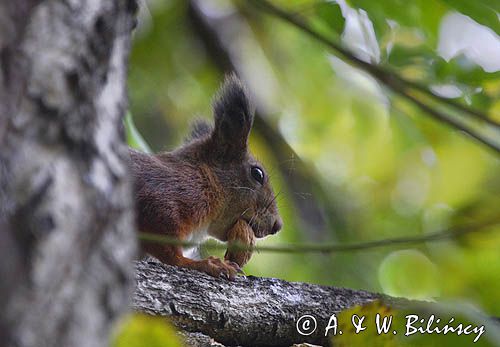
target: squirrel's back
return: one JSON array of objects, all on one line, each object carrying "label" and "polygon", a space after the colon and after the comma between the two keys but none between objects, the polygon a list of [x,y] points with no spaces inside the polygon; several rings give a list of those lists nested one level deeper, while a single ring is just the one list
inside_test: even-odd
[{"label": "squirrel's back", "polygon": [[172,236],[182,236],[191,229],[204,222],[216,208],[221,199],[218,185],[211,169],[202,163],[193,164],[170,153],[163,153],[159,156],[139,152],[131,148],[130,153],[131,157],[137,208],[137,221],[140,230],[145,232],[164,233],[166,229]]}]

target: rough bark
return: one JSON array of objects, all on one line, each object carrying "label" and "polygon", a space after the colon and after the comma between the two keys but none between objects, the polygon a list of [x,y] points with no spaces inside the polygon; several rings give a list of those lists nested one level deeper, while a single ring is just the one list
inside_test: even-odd
[{"label": "rough bark", "polygon": [[[213,278],[201,272],[165,265],[153,259],[136,263],[136,277],[137,285],[133,300],[133,308],[138,311],[153,315],[164,316],[177,326],[187,346],[194,347],[237,346],[308,346],[313,345],[330,346],[331,330],[328,337],[323,336],[331,315],[336,314],[359,305],[363,305],[378,299],[395,312],[417,314],[422,317],[435,315],[445,322],[452,318],[462,323],[467,321],[485,327],[485,338],[493,344],[498,338],[500,318],[496,317],[489,317],[469,307],[453,303],[417,301],[358,290],[323,286],[305,283],[293,283],[273,278],[239,277],[234,281]],[[317,323],[317,329],[313,334],[306,336],[300,335],[296,329],[298,319],[304,315],[313,315]],[[370,307],[361,314],[370,315]],[[387,306],[381,310],[388,313]],[[378,302],[375,307],[382,308]],[[367,316],[366,325],[370,324]]]},{"label": "rough bark", "polygon": [[233,282],[217,279],[198,272],[165,265],[155,262],[137,262],[136,269],[137,286],[133,301],[133,309],[155,315],[167,316],[176,326],[185,331],[202,333],[207,336],[194,335],[203,339],[198,344],[192,341],[191,346],[207,346],[216,345],[208,336],[220,343],[232,346],[238,345],[247,346],[290,346],[296,343],[308,342],[323,345],[328,343],[323,335],[324,329],[319,329],[311,336],[301,336],[295,328],[295,321],[304,314],[314,314],[318,321],[327,323],[330,316],[355,305],[360,305],[382,297],[378,294],[348,289],[321,286],[304,283],[292,283],[272,278],[239,277]]},{"label": "rough bark", "polygon": [[126,64],[136,3],[128,0],[65,0],[19,0],[0,2],[0,164],[0,251],[2,255],[0,266],[0,336],[3,346],[107,346],[110,328],[117,317],[128,305],[133,279],[132,259],[135,252],[131,190],[127,172],[127,152],[120,129],[126,103]]},{"label": "rough bark", "polygon": [[212,338],[204,334],[197,332],[178,331],[178,333],[185,345],[189,347],[224,347],[224,345],[216,341]]}]

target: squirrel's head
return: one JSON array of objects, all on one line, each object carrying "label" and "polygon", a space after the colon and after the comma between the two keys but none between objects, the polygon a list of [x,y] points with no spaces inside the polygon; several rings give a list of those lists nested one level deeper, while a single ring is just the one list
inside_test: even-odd
[{"label": "squirrel's head", "polygon": [[255,159],[248,149],[248,139],[253,123],[254,115],[246,89],[235,75],[228,75],[213,104],[214,120],[213,127],[202,120],[195,123],[189,139],[190,144],[195,146],[203,159],[212,167],[224,193],[224,205],[217,224],[229,225],[239,219],[245,220],[251,227],[257,238],[276,233],[282,228],[282,221],[277,208],[275,195],[270,184],[269,176],[262,164]]}]

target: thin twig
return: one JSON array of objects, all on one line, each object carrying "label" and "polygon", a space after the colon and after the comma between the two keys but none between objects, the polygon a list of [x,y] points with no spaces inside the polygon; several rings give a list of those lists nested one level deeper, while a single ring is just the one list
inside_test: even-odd
[{"label": "thin twig", "polygon": [[[323,244],[298,244],[259,246],[252,246],[235,243],[227,244],[205,244],[204,248],[215,250],[225,250],[246,251],[250,250],[259,252],[292,253],[328,253],[354,251],[366,250],[392,246],[405,246],[429,242],[443,241],[453,239],[468,234],[486,230],[491,227],[500,225],[500,216],[479,223],[475,223],[459,227],[451,228],[436,232],[406,237],[383,239],[359,243],[341,244],[321,243]],[[202,245],[198,243],[180,240],[172,237],[148,233],[140,233],[139,236],[140,241],[166,244],[185,247],[198,247]]]},{"label": "thin twig", "polygon": [[411,101],[418,107],[423,111],[431,115],[436,119],[453,127],[464,132],[473,138],[500,153],[500,145],[482,136],[478,132],[473,129],[468,129],[465,125],[443,113],[434,108],[427,105],[406,90],[401,90],[400,94],[404,96]]},{"label": "thin twig", "polygon": [[[409,93],[402,93],[409,88],[415,89],[424,93],[432,98],[458,109],[463,112],[468,116],[474,116],[474,119],[483,121],[495,127],[500,128],[500,123],[496,122],[477,110],[473,109],[449,99],[443,98],[433,93],[424,86],[420,84],[404,79],[396,74],[391,72],[384,68],[365,62],[357,57],[337,43],[317,32],[304,22],[299,16],[291,14],[265,0],[252,0],[250,1],[279,18],[295,26],[315,39],[333,49],[341,57],[366,72],[385,85],[395,93],[400,95],[415,104],[422,109],[422,102],[415,102],[415,98],[409,97]],[[461,125],[459,129],[496,151],[500,153],[500,147],[464,125]],[[450,117],[440,117],[436,115],[436,111],[428,114],[437,120],[453,126],[450,121]]]},{"label": "thin twig", "polygon": [[492,126],[500,129],[500,123],[493,119],[489,117],[485,114],[477,109],[471,107],[458,102],[455,100],[441,97],[435,94],[422,84],[407,80],[399,76],[395,76],[403,83],[412,88],[422,92],[436,100],[444,103],[466,114],[468,113],[483,121],[488,124]]},{"label": "thin twig", "polygon": [[[393,72],[391,73],[393,77],[399,79],[401,83],[406,85],[411,88],[415,89],[426,94],[436,100],[444,103],[461,111],[465,113],[469,113],[492,126],[500,128],[500,123],[493,119],[492,119],[485,114],[479,110],[470,106],[460,103],[454,99],[444,98],[437,95],[430,90],[423,84],[405,79]],[[304,5],[298,10],[293,11],[288,13],[290,17],[295,17],[304,13],[307,11],[313,10],[319,6],[325,4],[325,0],[321,0],[309,3]],[[348,51],[344,51],[347,55],[351,55]],[[386,70],[384,73],[388,73]],[[269,5],[273,5],[269,3]]]}]

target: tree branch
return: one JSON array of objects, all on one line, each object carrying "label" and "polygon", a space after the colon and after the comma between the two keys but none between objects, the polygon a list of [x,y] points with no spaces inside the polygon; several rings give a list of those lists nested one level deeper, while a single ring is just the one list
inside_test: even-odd
[{"label": "tree branch", "polygon": [[[365,305],[375,300],[380,300],[379,309],[385,313],[388,306],[392,311],[391,315],[407,312],[428,317],[432,314],[438,315],[445,321],[451,317],[469,317],[472,311],[465,311],[459,307],[432,302],[415,301],[359,290],[323,286],[305,283],[289,282],[275,278],[239,277],[232,281],[218,279],[197,271],[170,266],[157,262],[140,261],[136,263],[136,275],[137,285],[133,300],[133,309],[149,314],[166,317],[178,328],[190,347],[221,346],[220,343],[230,346],[289,346],[300,343],[310,343],[329,347],[332,334],[325,336],[325,330],[331,316],[360,305]],[[313,315],[317,323],[317,328],[310,336],[304,336],[297,331],[297,321],[305,314]],[[475,323],[484,325],[489,339],[494,340],[499,327],[497,318],[476,314]]]},{"label": "tree branch", "polygon": [[[488,341],[498,341],[498,331],[500,320],[496,317],[488,317],[470,308],[440,303],[410,300],[359,290],[321,286],[307,283],[289,282],[274,278],[245,277],[241,276],[232,281],[212,277],[200,272],[167,265],[154,261],[141,261],[136,263],[136,277],[137,285],[132,304],[134,309],[148,314],[167,317],[179,330],[189,347],[227,346],[290,346],[294,344],[305,343],[326,346],[331,345],[332,334],[325,335],[325,329],[329,325],[330,317],[358,306],[363,306],[376,300],[380,301],[374,306],[356,309],[358,314],[367,315],[366,325],[370,324],[369,320],[374,318],[376,312],[393,315],[418,314],[423,317],[428,317],[432,314],[441,318],[443,322],[450,318],[457,319],[457,324],[474,317],[473,323],[484,326]],[[317,324],[317,329],[307,337],[297,331],[297,321],[304,315],[313,315]],[[339,321],[339,329],[349,329],[350,320],[349,316],[344,316],[348,321]],[[349,325],[342,328],[342,322]]]},{"label": "tree branch", "polygon": [[306,337],[299,334],[295,328],[295,321],[304,314],[314,312],[318,321],[327,322],[330,316],[352,306],[364,304],[382,297],[378,294],[341,288],[325,287],[304,283],[291,283],[271,278],[239,277],[233,282],[217,279],[196,271],[179,268],[158,263],[141,261],[136,264],[137,277],[137,287],[133,300],[133,309],[154,315],[166,316],[180,329],[191,332],[200,332],[213,338],[218,342],[228,345],[257,346],[289,346],[295,343],[307,342],[325,345],[329,343],[319,330],[316,334]]},{"label": "tree branch", "polygon": [[423,85],[407,80],[381,67],[366,62],[360,59],[339,44],[317,32],[302,20],[299,16],[291,14],[266,0],[251,0],[251,2],[267,12],[291,24],[332,49],[342,58],[364,71],[368,73],[395,93],[410,101],[427,114],[433,118],[441,122],[454,127],[466,133],[500,154],[500,144],[495,143],[471,128],[428,106],[417,100],[408,93],[408,89],[414,89],[419,91],[434,99],[460,110],[467,116],[486,123],[496,128],[500,128],[500,123],[488,117],[479,111],[458,103],[452,100],[442,98],[436,95]]},{"label": "tree branch", "polygon": [[[500,128],[500,122],[487,116],[486,114],[479,110],[468,105],[461,103],[454,99],[445,98],[435,94],[425,85],[418,82],[409,80],[402,77],[393,72],[390,72],[391,75],[400,80],[400,82],[410,87],[423,93],[437,101],[444,103],[462,112],[471,114],[471,115],[488,124],[495,127]],[[302,5],[302,7],[287,14],[291,17],[296,17],[307,11],[313,10],[320,6],[325,4],[324,0],[317,1]],[[346,49],[345,54],[350,54]],[[382,71],[385,73],[389,73],[388,71]]]}]

